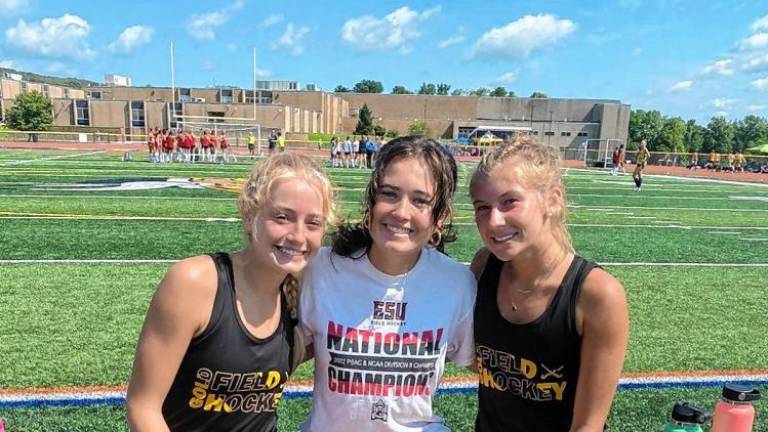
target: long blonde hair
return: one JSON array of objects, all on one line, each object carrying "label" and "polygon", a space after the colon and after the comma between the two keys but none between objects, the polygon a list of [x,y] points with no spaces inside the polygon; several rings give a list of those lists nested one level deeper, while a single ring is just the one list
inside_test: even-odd
[{"label": "long blonde hair", "polygon": [[[334,191],[331,182],[319,166],[306,157],[290,153],[282,153],[268,158],[263,162],[255,165],[244,185],[238,199],[239,208],[246,237],[250,241],[252,222],[263,206],[269,199],[274,187],[281,181],[297,178],[304,179],[318,191],[323,199],[323,214],[325,227],[332,225],[335,220]],[[295,276],[288,274],[282,284],[291,316],[295,319],[297,315],[298,289],[298,281]]]},{"label": "long blonde hair", "polygon": [[[515,164],[504,168],[513,170],[526,186],[537,190],[545,207],[548,219],[552,227],[554,237],[564,249],[573,252],[572,240],[566,226],[567,212],[567,202],[566,193],[560,169],[560,156],[557,148],[536,142],[528,135],[516,135],[512,141],[503,144],[485,154],[473,174],[470,183],[470,194],[479,180],[483,177],[487,176],[496,168],[502,164],[514,158]],[[546,195],[554,192],[557,198],[553,204],[544,199]]]}]

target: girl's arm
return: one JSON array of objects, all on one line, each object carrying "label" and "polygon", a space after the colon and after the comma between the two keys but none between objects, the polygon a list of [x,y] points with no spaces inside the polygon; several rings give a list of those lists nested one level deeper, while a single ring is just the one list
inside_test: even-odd
[{"label": "girl's arm", "polygon": [[133,431],[169,431],[162,414],[162,405],[169,390],[192,338],[206,326],[211,312],[217,286],[215,268],[210,257],[202,256],[178,262],[169,269],[157,290],[150,305],[138,343],[130,382],[128,387],[126,408],[129,427]]},{"label": "girl's arm", "polygon": [[629,331],[629,324],[627,302],[624,290],[620,282],[602,269],[595,269],[585,278],[577,311],[577,317],[582,316],[582,336],[581,363],[575,401],[571,432],[602,432],[614,397],[626,354]]}]

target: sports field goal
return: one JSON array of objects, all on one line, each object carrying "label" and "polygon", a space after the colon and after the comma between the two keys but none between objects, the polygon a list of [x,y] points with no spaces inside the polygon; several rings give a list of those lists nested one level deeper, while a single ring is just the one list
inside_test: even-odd
[{"label": "sports field goal", "polygon": [[624,144],[624,140],[615,138],[610,138],[606,139],[586,139],[582,144],[578,159],[584,160],[585,167],[598,167],[607,168],[612,167],[612,155],[615,149]]},{"label": "sports field goal", "polygon": [[261,154],[262,142],[262,128],[261,124],[257,123],[252,119],[214,116],[200,116],[180,114],[175,114],[173,120],[176,125],[176,129],[181,130],[190,131],[199,137],[206,131],[221,135],[221,133],[225,133],[231,146],[238,147],[247,147],[251,135],[257,147],[257,154]]}]

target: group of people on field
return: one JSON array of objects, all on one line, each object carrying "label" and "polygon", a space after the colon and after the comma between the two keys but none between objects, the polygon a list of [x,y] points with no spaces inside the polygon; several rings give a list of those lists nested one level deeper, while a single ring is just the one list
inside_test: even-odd
[{"label": "group of people on field", "polygon": [[381,136],[376,136],[372,137],[366,135],[359,138],[346,136],[342,142],[335,135],[330,142],[331,167],[360,168],[365,168],[372,169],[375,163],[377,156],[383,146],[388,142]]},{"label": "group of people on field", "polygon": [[188,163],[199,162],[236,162],[237,160],[228,142],[227,134],[223,131],[218,132],[208,130],[204,130],[198,139],[192,131],[182,130],[175,131],[168,129],[151,128],[146,136],[150,162],[157,163],[184,162]]},{"label": "group of people on field", "polygon": [[[335,221],[334,185],[316,163],[295,153],[279,153],[255,165],[238,198],[244,240],[243,250],[196,256],[171,265],[152,299],[139,340],[127,396],[127,419],[133,431],[276,431],[277,408],[290,375],[304,360],[315,362],[311,412],[301,425],[301,431],[449,431],[448,427],[432,406],[448,362],[475,372],[479,390],[475,431],[599,432],[605,427],[626,354],[629,328],[627,302],[622,284],[598,265],[575,254],[566,224],[567,202],[557,150],[523,135],[486,153],[470,177],[468,190],[460,186],[456,161],[437,141],[409,135],[382,145],[363,195],[361,220]],[[453,210],[457,193],[471,198],[476,226],[483,244],[468,267],[446,254],[445,246],[457,239]],[[329,246],[321,246],[330,226]]]}]

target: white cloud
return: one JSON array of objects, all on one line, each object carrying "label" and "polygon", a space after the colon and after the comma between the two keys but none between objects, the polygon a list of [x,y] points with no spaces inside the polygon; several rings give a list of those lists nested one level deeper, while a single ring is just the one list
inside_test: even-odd
[{"label": "white cloud", "polygon": [[766,76],[766,77],[752,81],[752,85],[757,89],[762,91],[767,90],[768,90],[768,76]]},{"label": "white cloud", "polygon": [[638,56],[642,54],[644,50],[643,49],[643,48],[638,47],[633,49],[632,54],[634,56]]},{"label": "white cloud", "polygon": [[459,27],[455,33],[447,38],[442,40],[438,43],[438,47],[442,49],[455,45],[459,44],[465,41],[466,37],[464,33],[465,31],[463,26],[459,26]]},{"label": "white cloud", "polygon": [[719,109],[727,109],[731,107],[736,101],[735,99],[723,98],[715,98],[715,99],[711,101],[712,106]]},{"label": "white cloud", "polygon": [[748,60],[742,65],[742,69],[753,72],[762,71],[768,69],[768,54],[767,54],[756,57],[754,57]]},{"label": "white cloud", "polygon": [[756,32],[762,30],[768,30],[768,15],[767,15],[760,18],[751,24],[750,29],[754,32]]},{"label": "white cloud", "polygon": [[187,31],[195,38],[203,40],[216,39],[215,29],[228,21],[233,13],[244,6],[244,0],[236,0],[231,4],[220,10],[203,14],[193,14],[189,19],[187,25]]},{"label": "white cloud", "polygon": [[29,0],[0,0],[0,17],[11,17],[20,15],[28,11],[30,6]]},{"label": "white cloud", "polygon": [[440,12],[440,6],[429,9],[420,13],[405,6],[390,13],[382,18],[378,18],[368,15],[347,20],[342,27],[341,35],[342,41],[354,49],[360,51],[382,51],[396,49],[403,53],[411,52],[412,48],[411,43],[421,36],[421,23]]},{"label": "white cloud", "polygon": [[763,111],[767,108],[766,107],[765,105],[759,105],[756,104],[752,105],[748,105],[745,107],[747,111],[752,112]]},{"label": "white cloud", "polygon": [[118,54],[128,54],[138,47],[148,44],[151,40],[154,34],[154,29],[150,27],[139,25],[133,25],[135,26],[128,27],[119,35],[118,39],[109,44],[108,49],[112,52]]},{"label": "white cloud", "polygon": [[96,53],[90,48],[87,38],[90,32],[90,27],[87,21],[77,15],[65,14],[58,18],[44,18],[38,23],[27,23],[20,19],[16,26],[6,30],[5,34],[7,43],[11,46],[30,53],[46,57],[85,59],[92,58]]},{"label": "white cloud", "polygon": [[268,28],[278,24],[284,20],[284,16],[281,12],[280,14],[273,14],[269,16],[263,20],[262,25],[264,28]]},{"label": "white cloud", "polygon": [[200,69],[203,71],[211,71],[215,69],[216,69],[216,67],[213,62],[209,60],[205,60],[200,64]]},{"label": "white cloud", "polygon": [[764,32],[760,32],[752,35],[748,37],[741,40],[739,44],[739,49],[743,51],[750,50],[760,49],[768,47],[768,33]]},{"label": "white cloud", "polygon": [[512,71],[505,73],[500,76],[496,78],[495,82],[501,84],[510,84],[516,81],[516,80],[518,76],[518,72],[516,71]]},{"label": "white cloud", "polygon": [[292,55],[297,56],[302,54],[304,49],[303,46],[303,40],[309,31],[310,30],[307,26],[296,27],[291,23],[289,23],[286,28],[285,32],[283,34],[277,41],[273,42],[271,46],[273,50],[285,49]]},{"label": "white cloud", "polygon": [[575,23],[567,19],[559,19],[552,15],[541,15],[527,15],[502,27],[493,28],[481,36],[472,49],[472,57],[487,56],[494,58],[507,58],[511,59],[524,58],[535,50],[555,43],[573,33],[577,27]]},{"label": "white cloud", "polygon": [[237,51],[237,45],[233,43],[230,43],[226,45],[226,49],[231,52],[233,52]]},{"label": "white cloud", "polygon": [[725,59],[714,62],[713,64],[707,66],[702,70],[705,75],[715,74],[716,75],[730,76],[734,74],[734,71],[732,65],[734,60],[730,59]]},{"label": "white cloud", "polygon": [[682,81],[675,84],[671,86],[668,90],[669,92],[673,92],[689,90],[693,84],[693,81],[688,80],[686,81]]},{"label": "white cloud", "polygon": [[257,67],[255,71],[255,75],[259,78],[266,78],[271,76],[272,75],[272,71],[264,69],[261,69]]},{"label": "white cloud", "polygon": [[17,69],[18,66],[14,60],[4,60],[0,61],[0,67],[4,68],[13,69]]},{"label": "white cloud", "polygon": [[715,113],[716,118],[717,117],[728,117],[729,113],[726,111],[719,111]]}]

